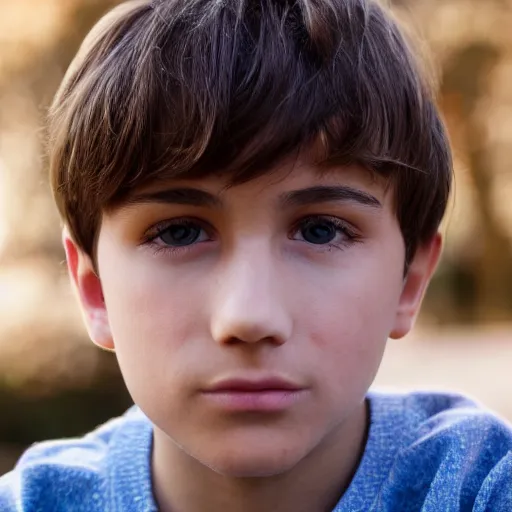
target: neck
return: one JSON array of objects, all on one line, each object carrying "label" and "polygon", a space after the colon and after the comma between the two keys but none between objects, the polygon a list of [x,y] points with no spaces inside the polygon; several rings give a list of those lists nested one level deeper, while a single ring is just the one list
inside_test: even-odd
[{"label": "neck", "polygon": [[153,454],[153,481],[154,493],[161,512],[201,512],[205,510],[212,512],[253,512],[270,509],[275,512],[328,512],[332,510],[350,483],[360,460],[365,445],[368,422],[366,404],[362,404],[348,420],[334,429],[312,452],[288,472],[270,477],[259,478],[234,478],[217,473],[188,455],[155,426]]}]

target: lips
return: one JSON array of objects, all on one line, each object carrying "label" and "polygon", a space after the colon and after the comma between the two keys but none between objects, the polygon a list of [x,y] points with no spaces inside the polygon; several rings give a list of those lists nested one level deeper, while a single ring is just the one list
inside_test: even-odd
[{"label": "lips", "polygon": [[251,392],[274,391],[297,391],[303,388],[299,385],[291,381],[277,377],[267,377],[257,379],[233,378],[222,380],[210,387],[207,391],[215,393],[216,392]]},{"label": "lips", "polygon": [[292,407],[306,395],[306,388],[290,380],[279,377],[269,376],[271,377],[247,378],[230,378],[221,380],[213,384],[202,393],[208,403],[218,409],[230,412],[249,412],[270,413],[283,412]]}]

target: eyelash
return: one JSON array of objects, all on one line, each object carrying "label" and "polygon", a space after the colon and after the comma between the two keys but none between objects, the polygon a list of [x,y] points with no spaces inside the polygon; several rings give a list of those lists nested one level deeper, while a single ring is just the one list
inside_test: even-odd
[{"label": "eyelash", "polygon": [[[161,222],[152,227],[145,235],[142,241],[142,245],[149,246],[155,254],[166,253],[173,255],[184,254],[192,249],[201,242],[195,242],[188,245],[180,246],[174,246],[158,243],[158,239],[172,226],[188,226],[199,227],[207,233],[211,241],[213,238],[212,234],[213,228],[200,219],[188,218],[178,218]],[[334,248],[342,250],[352,245],[361,241],[361,237],[354,228],[344,221],[339,218],[325,215],[310,215],[300,219],[294,223],[290,235],[298,232],[308,223],[331,223],[335,228],[337,233],[341,233],[346,237],[342,242],[338,243],[315,244],[305,241],[303,242],[317,251],[323,252],[332,250]]]},{"label": "eyelash", "polygon": [[210,235],[213,229],[203,221],[195,218],[185,217],[187,218],[178,218],[161,222],[153,226],[145,235],[142,244],[150,247],[155,254],[166,253],[173,255],[183,254],[192,249],[197,243],[181,246],[172,246],[158,243],[158,239],[172,226],[188,226],[199,227]]},{"label": "eyelash", "polygon": [[345,239],[339,243],[332,243],[320,244],[315,247],[315,244],[309,243],[305,241],[309,246],[313,246],[317,251],[329,251],[334,248],[342,250],[349,247],[354,244],[361,241],[361,237],[351,225],[340,218],[326,215],[310,215],[300,219],[294,224],[292,232],[295,233],[299,232],[301,228],[310,223],[327,223],[332,224],[335,228],[337,233],[340,233],[344,235]]}]

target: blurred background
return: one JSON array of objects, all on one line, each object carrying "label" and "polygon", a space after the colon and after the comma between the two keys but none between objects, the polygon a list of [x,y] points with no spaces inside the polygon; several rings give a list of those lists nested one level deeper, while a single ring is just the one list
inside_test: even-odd
[{"label": "blurred background", "polygon": [[[88,341],[68,283],[60,241],[59,223],[47,182],[42,128],[46,109],[79,43],[97,18],[118,1],[105,0],[0,0],[0,474],[10,469],[24,447],[38,440],[82,434],[112,416],[122,413],[130,404],[114,356],[99,351]],[[455,192],[445,224],[446,244],[443,261],[428,294],[416,331],[405,340],[390,342],[376,385],[401,388],[416,387],[451,389],[468,393],[512,422],[512,146],[512,0],[395,0],[392,5],[398,16],[418,35],[436,79],[441,107],[448,124],[455,151],[457,181]]]}]

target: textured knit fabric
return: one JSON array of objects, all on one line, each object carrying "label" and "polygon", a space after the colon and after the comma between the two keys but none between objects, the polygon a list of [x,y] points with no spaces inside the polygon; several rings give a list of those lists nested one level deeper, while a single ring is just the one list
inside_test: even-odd
[{"label": "textured knit fabric", "polygon": [[[512,428],[465,398],[455,395],[418,393],[408,395],[371,392],[369,396],[371,422],[365,451],[352,482],[333,512],[512,512]],[[157,510],[152,491],[150,464],[152,441],[152,426],[146,417],[135,407],[121,417],[111,421],[82,439],[41,443],[30,448],[22,457],[14,470],[0,479],[0,512],[149,512]]]}]

